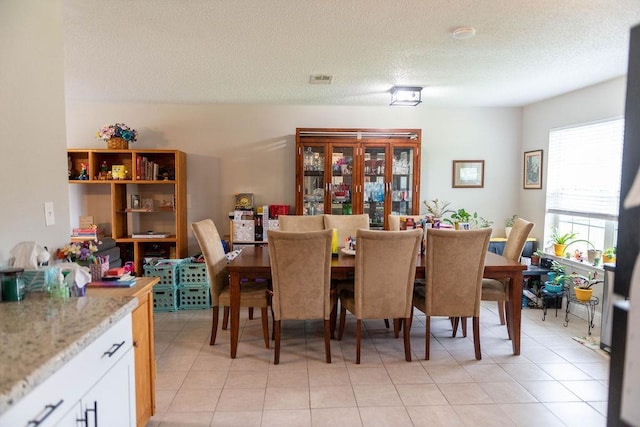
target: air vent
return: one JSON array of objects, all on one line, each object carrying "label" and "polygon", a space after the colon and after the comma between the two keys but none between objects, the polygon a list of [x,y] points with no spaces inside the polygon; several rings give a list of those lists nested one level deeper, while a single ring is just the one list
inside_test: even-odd
[{"label": "air vent", "polygon": [[312,84],[331,84],[333,79],[333,75],[317,74],[315,75],[311,75],[310,77],[310,81],[308,81]]}]

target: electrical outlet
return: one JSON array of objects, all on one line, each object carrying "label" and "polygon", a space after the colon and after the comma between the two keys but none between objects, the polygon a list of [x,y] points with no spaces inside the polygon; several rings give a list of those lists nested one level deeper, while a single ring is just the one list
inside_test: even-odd
[{"label": "electrical outlet", "polygon": [[45,225],[47,226],[51,226],[55,225],[54,203],[52,202],[46,202],[44,203]]}]

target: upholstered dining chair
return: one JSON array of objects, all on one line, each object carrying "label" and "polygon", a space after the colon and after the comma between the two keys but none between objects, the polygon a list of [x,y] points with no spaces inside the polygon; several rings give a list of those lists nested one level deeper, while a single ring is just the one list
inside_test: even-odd
[{"label": "upholstered dining chair", "polygon": [[303,232],[324,230],[324,215],[282,215],[278,217],[279,223],[279,231],[288,231]]},{"label": "upholstered dining chair", "polygon": [[312,319],[324,319],[324,337],[326,362],[331,364],[330,339],[330,314],[332,306],[330,292],[332,230],[323,231],[299,232],[271,231],[269,235],[269,252],[273,285],[272,306],[274,317],[275,351],[274,364],[279,364],[281,335],[281,321],[289,319],[301,320]]},{"label": "upholstered dining chair", "polygon": [[[528,237],[535,224],[518,217],[507,239],[502,255],[506,258],[512,261],[519,261]],[[500,324],[505,325],[505,317],[508,319],[509,315],[505,316],[505,309],[509,307],[506,303],[509,298],[508,285],[509,287],[509,279],[504,279],[498,280],[485,278],[482,282],[482,301],[497,301]],[[463,325],[463,333],[464,331],[464,323]],[[511,330],[508,328],[509,334]]]},{"label": "upholstered dining chair", "polygon": [[[336,229],[338,246],[342,248],[345,244],[346,238],[350,236],[355,237],[358,229],[369,229],[369,217],[367,214],[347,215],[340,215],[324,214],[324,225],[325,229]],[[340,279],[333,282],[332,287],[335,296],[338,296],[343,289],[345,289],[353,291],[354,285],[353,279]],[[334,304],[331,316],[331,337],[334,338],[337,316],[337,309],[338,305]],[[385,319],[385,325],[389,328],[388,320]]]},{"label": "upholstered dining chair", "polygon": [[338,340],[343,338],[347,310],[356,316],[356,363],[360,364],[361,344],[362,319],[384,319],[393,318],[398,326],[401,320],[404,324],[403,331],[405,357],[406,361],[411,361],[410,336],[409,337],[413,289],[417,259],[423,230],[395,231],[358,230],[356,236],[357,244],[355,270],[355,287],[353,292],[344,288],[339,295],[341,306]]},{"label": "upholstered dining chair", "polygon": [[399,231],[400,229],[400,219],[401,217],[410,218],[417,222],[418,222],[426,217],[423,215],[388,215],[388,229],[391,231]]},{"label": "upholstered dining chair", "polygon": [[[210,282],[213,317],[210,345],[214,345],[216,340],[219,314],[219,307],[223,306],[228,318],[228,311],[230,304],[230,294],[226,264],[226,259],[220,236],[214,223],[210,218],[190,224],[205,259],[208,277]],[[268,289],[267,283],[243,282],[241,289],[240,307],[261,307],[262,325],[265,347],[269,349],[268,314],[267,308],[269,304]]]},{"label": "upholstered dining chair", "polygon": [[429,361],[430,337],[430,322],[432,316],[445,316],[456,319],[463,317],[473,317],[473,324],[475,357],[477,361],[481,359],[479,327],[480,302],[484,264],[492,229],[484,229],[459,231],[440,229],[427,229],[425,260],[426,283],[424,288],[420,287],[415,289],[413,305],[426,314],[425,359]]}]

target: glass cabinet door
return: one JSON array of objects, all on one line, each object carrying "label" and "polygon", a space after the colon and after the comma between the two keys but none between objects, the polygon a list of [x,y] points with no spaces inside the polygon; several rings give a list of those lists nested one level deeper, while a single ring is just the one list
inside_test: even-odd
[{"label": "glass cabinet door", "polygon": [[353,214],[353,199],[352,199],[354,188],[354,146],[332,146],[331,159],[331,190],[330,195],[331,207],[330,211],[325,212],[336,215],[349,215]]},{"label": "glass cabinet door", "polygon": [[413,185],[414,179],[414,147],[393,146],[392,168],[391,183],[391,214],[396,215],[408,215],[417,214],[413,212],[413,198],[414,190]]},{"label": "glass cabinet door", "polygon": [[386,146],[366,146],[364,150],[363,190],[364,206],[364,213],[369,214],[370,227],[373,229],[384,227],[385,217],[385,198],[387,194],[387,187],[385,177],[385,168],[388,167],[386,160]]},{"label": "glass cabinet door", "polygon": [[326,148],[324,144],[321,145],[303,145],[303,215],[322,215],[325,209],[324,205],[325,201],[325,164]]}]

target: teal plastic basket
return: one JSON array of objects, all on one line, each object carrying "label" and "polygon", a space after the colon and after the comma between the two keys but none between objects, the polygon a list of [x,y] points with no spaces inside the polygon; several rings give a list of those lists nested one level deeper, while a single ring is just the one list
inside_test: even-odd
[{"label": "teal plastic basket", "polygon": [[153,289],[153,307],[155,312],[170,312],[177,311],[179,307],[178,296],[179,292],[177,288],[172,286],[156,285]]},{"label": "teal plastic basket", "polygon": [[209,284],[202,284],[198,285],[183,285],[179,286],[179,310],[202,309],[206,309],[211,308],[210,289]]}]

